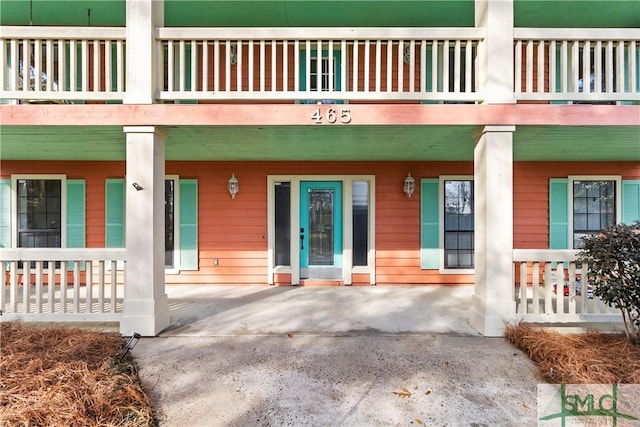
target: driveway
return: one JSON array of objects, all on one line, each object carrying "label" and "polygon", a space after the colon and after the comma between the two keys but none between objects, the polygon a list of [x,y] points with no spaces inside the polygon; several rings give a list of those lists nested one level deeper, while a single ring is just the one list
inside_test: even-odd
[{"label": "driveway", "polygon": [[527,356],[502,339],[480,337],[468,324],[466,319],[472,292],[471,287],[168,287],[173,324],[157,338],[143,338],[132,352],[139,365],[141,378],[162,414],[161,426],[434,426],[517,426],[536,425],[536,385],[542,381]]}]

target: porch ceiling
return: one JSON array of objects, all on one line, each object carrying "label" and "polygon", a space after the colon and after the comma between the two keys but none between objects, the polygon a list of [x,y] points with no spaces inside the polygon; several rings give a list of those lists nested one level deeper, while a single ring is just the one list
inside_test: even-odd
[{"label": "porch ceiling", "polygon": [[[165,0],[165,25],[170,26],[282,26],[286,27],[309,26],[339,26],[354,27],[363,26],[436,27],[459,26],[473,27],[474,23],[474,0],[272,0],[268,1],[244,0]],[[640,27],[640,2],[629,0],[514,0],[515,25],[525,27],[612,27],[627,28]],[[30,5],[32,25],[125,26],[125,0],[12,0],[0,2],[0,25],[30,25]]]},{"label": "porch ceiling", "polygon": [[[167,128],[166,160],[187,160],[250,161],[257,160],[292,161],[301,160],[350,161],[473,161],[473,138],[474,126],[354,126],[334,127],[312,126],[180,126]],[[580,161],[584,160],[621,161],[640,161],[640,126],[518,126],[514,139],[514,159],[520,161]],[[125,136],[121,126],[4,126],[0,132],[0,160],[125,160]]]}]

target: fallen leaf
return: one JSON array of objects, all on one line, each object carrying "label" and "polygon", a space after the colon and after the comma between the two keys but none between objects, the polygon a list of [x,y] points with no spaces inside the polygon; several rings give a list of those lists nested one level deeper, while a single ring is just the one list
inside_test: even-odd
[{"label": "fallen leaf", "polygon": [[429,389],[425,391],[425,395],[427,395],[431,394],[432,390],[430,389]]},{"label": "fallen leaf", "polygon": [[415,387],[414,385],[414,390],[417,390],[418,388],[417,384]]},{"label": "fallen leaf", "polygon": [[530,408],[528,405],[524,404],[523,403],[523,407],[525,410],[529,410]]},{"label": "fallen leaf", "polygon": [[293,334],[291,333],[289,333],[287,334],[288,338],[292,338],[293,336]]},{"label": "fallen leaf", "polygon": [[416,418],[415,420],[417,424],[422,425],[423,425],[423,423],[420,419]]},{"label": "fallen leaf", "polygon": [[400,391],[393,391],[392,393],[397,395],[401,397],[409,397],[413,394],[405,388],[404,388]]}]

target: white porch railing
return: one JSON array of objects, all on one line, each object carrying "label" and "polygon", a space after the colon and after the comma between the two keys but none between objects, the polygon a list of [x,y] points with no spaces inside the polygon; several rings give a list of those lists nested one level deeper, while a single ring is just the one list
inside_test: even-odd
[{"label": "white porch railing", "polygon": [[577,251],[573,250],[521,250],[513,250],[514,271],[519,270],[519,280],[514,280],[517,318],[527,323],[595,323],[622,322],[622,318],[619,310],[608,306],[598,297],[593,296],[593,291],[587,282],[587,265],[576,265]]},{"label": "white porch railing", "polygon": [[118,285],[123,283],[124,269],[118,270],[118,263],[122,266],[126,256],[125,249],[68,249],[52,248],[42,249],[21,248],[0,250],[0,264],[3,268],[0,281],[1,288],[0,297],[0,320],[53,321],[118,321],[122,313],[123,287]]},{"label": "white porch railing", "polygon": [[515,46],[514,58],[515,68],[515,98],[519,100],[547,100],[589,102],[598,101],[640,101],[640,32],[636,29],[562,29],[514,28]]},{"label": "white porch railing", "polygon": [[2,26],[0,30],[0,63],[3,67],[0,71],[0,99],[11,99],[26,102],[59,102],[74,100],[123,100],[125,91],[125,28],[87,27],[19,27]]},{"label": "white porch railing", "polygon": [[[370,100],[475,101],[481,99],[475,80],[477,75],[476,56],[483,40],[483,30],[471,28],[160,28],[157,34],[160,63],[158,80],[163,85],[158,96],[163,100],[295,100],[317,102],[331,102],[335,100]],[[317,62],[319,55],[322,59],[319,67]]]}]

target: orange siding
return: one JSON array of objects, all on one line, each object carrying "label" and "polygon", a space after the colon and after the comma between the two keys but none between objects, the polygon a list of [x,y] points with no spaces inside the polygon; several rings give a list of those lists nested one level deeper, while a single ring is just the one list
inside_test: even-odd
[{"label": "orange siding", "polygon": [[[468,284],[473,282],[473,275],[441,274],[435,270],[420,270],[420,195],[419,188],[410,200],[402,192],[402,182],[409,170],[416,179],[432,178],[442,175],[473,175],[472,162],[245,162],[166,162],[166,173],[184,178],[197,178],[199,185],[199,271],[185,271],[167,276],[167,283],[219,284],[224,285],[265,284],[267,277],[267,215],[266,176],[270,174],[292,175],[307,174],[375,175],[376,183],[376,282],[381,285],[418,284]],[[514,165],[514,248],[544,249],[548,247],[548,179],[574,175],[622,175],[623,179],[640,179],[640,168],[636,162],[519,162]],[[87,184],[87,247],[104,247],[105,179],[124,177],[125,162],[110,162],[2,161],[2,177],[7,178],[12,174],[67,174],[68,178],[85,179]],[[240,191],[233,201],[227,192],[226,184],[233,171],[240,182]],[[369,274],[355,274],[352,279],[355,285],[368,285]],[[276,274],[275,284],[290,284],[290,274]]]},{"label": "orange siding", "polygon": [[549,234],[548,236],[549,225],[548,218],[549,210],[548,190],[550,178],[565,178],[571,175],[621,175],[623,180],[630,179],[640,179],[640,167],[637,162],[516,162],[514,166],[514,248],[521,249],[548,249]]}]

